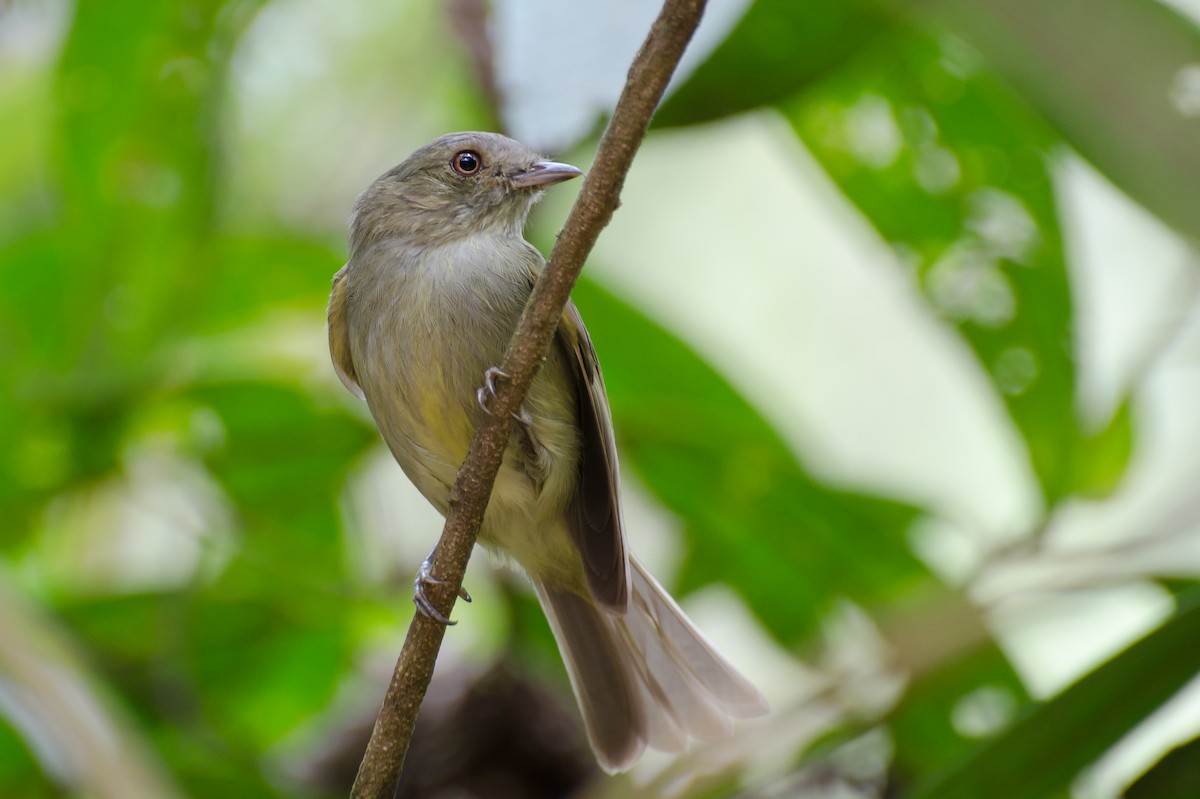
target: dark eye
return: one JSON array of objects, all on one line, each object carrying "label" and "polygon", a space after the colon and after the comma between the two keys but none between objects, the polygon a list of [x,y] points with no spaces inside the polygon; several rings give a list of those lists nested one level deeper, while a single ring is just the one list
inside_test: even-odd
[{"label": "dark eye", "polygon": [[451,164],[454,170],[460,174],[466,176],[470,176],[475,174],[482,168],[482,161],[478,153],[474,151],[467,150],[456,153],[452,159]]}]

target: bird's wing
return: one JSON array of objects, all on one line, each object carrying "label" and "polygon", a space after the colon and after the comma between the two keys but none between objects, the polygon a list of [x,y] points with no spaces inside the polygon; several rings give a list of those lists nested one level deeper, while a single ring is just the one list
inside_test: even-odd
[{"label": "bird's wing", "polygon": [[346,310],[346,281],[345,281],[348,265],[343,267],[334,275],[327,313],[327,322],[329,346],[335,372],[347,389],[361,399],[366,399],[363,392],[357,381],[357,376],[350,352],[348,324]]},{"label": "bird's wing", "polygon": [[557,341],[564,353],[569,370],[575,381],[582,444],[577,489],[567,509],[567,521],[571,537],[581,554],[588,585],[596,600],[608,607],[623,613],[629,606],[629,565],[626,553],[618,493],[618,469],[615,444],[609,407],[597,357],[580,314],[572,302],[568,302],[557,330]]}]

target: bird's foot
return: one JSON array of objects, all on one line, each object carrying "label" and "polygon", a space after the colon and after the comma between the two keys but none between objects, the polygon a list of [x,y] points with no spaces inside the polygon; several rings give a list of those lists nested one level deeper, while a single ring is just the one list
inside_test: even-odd
[{"label": "bird's foot", "polygon": [[[426,586],[446,584],[446,581],[433,577],[431,573],[432,559],[432,553],[419,567],[414,584],[414,592],[413,601],[419,611],[430,618],[446,626],[453,626],[458,623],[450,619],[439,611],[432,603],[426,593]],[[471,602],[472,598],[465,588],[461,587],[458,590],[458,596],[467,602]]]},{"label": "bird's foot", "polygon": [[[497,382],[510,379],[509,375],[497,367],[490,367],[484,373],[484,385],[478,389],[476,394],[478,403],[483,410],[490,415],[494,415],[492,407],[496,397],[496,390]],[[533,422],[531,414],[522,406],[518,411],[512,413],[512,417],[526,430],[530,430]]]},{"label": "bird's foot", "polygon": [[511,415],[514,419],[527,433],[532,434],[533,418],[525,407],[523,406]]},{"label": "bird's foot", "polygon": [[484,385],[477,390],[477,400],[481,408],[489,415],[493,415],[492,405],[496,397],[496,385],[498,380],[507,380],[510,376],[497,367],[489,367],[484,373]]},{"label": "bird's foot", "polygon": [[[533,426],[534,420],[528,410],[523,406],[511,414],[517,425],[516,433],[529,470],[530,475],[539,486],[545,481],[549,473],[549,464],[548,453],[539,443],[534,434]],[[491,367],[484,372],[484,384],[477,392],[477,399],[481,408],[490,415],[494,415],[492,404],[496,397],[496,381],[509,379],[509,375],[496,367]]]}]

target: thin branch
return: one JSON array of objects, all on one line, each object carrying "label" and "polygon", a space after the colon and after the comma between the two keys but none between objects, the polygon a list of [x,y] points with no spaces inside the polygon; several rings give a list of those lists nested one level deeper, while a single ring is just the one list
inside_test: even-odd
[{"label": "thin branch", "polygon": [[[491,413],[480,426],[450,494],[450,508],[431,568],[432,577],[443,582],[429,587],[428,596],[439,610],[449,617],[475,542],[510,433],[513,412],[518,410],[549,346],[577,277],[602,228],[608,223],[617,206],[623,181],[657,106],[685,48],[700,20],[706,0],[666,0],[633,64],[590,171],[511,340],[501,368],[511,379],[499,382]],[[419,707],[429,684],[445,627],[419,612],[411,624],[351,793],[352,799],[390,799],[394,796]]]}]

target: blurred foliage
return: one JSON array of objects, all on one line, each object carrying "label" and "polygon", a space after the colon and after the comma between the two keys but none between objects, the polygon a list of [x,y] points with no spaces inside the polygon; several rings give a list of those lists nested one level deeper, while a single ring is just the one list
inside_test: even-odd
[{"label": "blurred foliage", "polygon": [[923,799],[949,799],[967,796],[983,799],[1018,796],[1049,796],[1068,787],[1079,772],[1125,735],[1200,672],[1200,653],[1193,643],[1200,634],[1200,594],[1184,597],[1179,613],[1155,631],[1045,704],[1032,708],[1019,721],[917,796]]},{"label": "blurred foliage", "polygon": [[958,329],[988,369],[1023,434],[1048,501],[1058,500],[1071,489],[1069,457],[1075,453],[1074,376],[1065,342],[1069,336],[1071,313],[1066,270],[1045,154],[1053,139],[1047,128],[985,75],[971,75],[971,65],[956,63],[935,43],[904,35],[875,48],[784,108],[802,138],[913,271],[925,294],[938,312]]},{"label": "blurred foliage", "polygon": [[896,750],[892,770],[895,783],[906,788],[950,764],[961,762],[971,750],[974,742],[955,726],[955,714],[961,712],[962,703],[973,698],[1022,705],[1030,700],[1019,678],[999,648],[993,644],[985,644],[954,658],[950,658],[914,681],[907,689],[904,697],[890,714],[889,725],[894,734]]},{"label": "blurred foliage", "polygon": [[[329,279],[340,263],[342,230],[291,224],[284,212],[231,220],[235,163],[239,142],[232,77],[247,30],[270,14],[294,13],[295,1],[0,3],[0,44],[34,18],[55,34],[38,59],[0,51],[0,123],[9,133],[0,154],[0,512],[0,796],[342,796],[381,690],[374,661],[389,665],[408,615],[405,568],[391,549],[374,550],[355,501],[378,438],[364,411],[345,395],[326,362],[321,324]],[[910,276],[929,312],[970,354],[1024,447],[1044,508],[1031,540],[1073,501],[1110,495],[1122,485],[1138,438],[1131,396],[1100,426],[1080,418],[1077,288],[1069,271],[1054,164],[1065,152],[1079,153],[1133,200],[1186,237],[1200,234],[1199,34],[1194,23],[1153,0],[803,3],[760,0],[664,103],[655,130],[701,125],[750,110],[777,115]],[[690,344],[628,299],[586,278],[575,293],[602,357],[625,467],[681,527],[680,593],[726,583],[777,644],[821,674],[823,687],[766,722],[791,767],[768,778],[810,796],[831,772],[878,796],[1061,797],[1075,778],[1200,673],[1194,575],[1169,574],[1176,614],[1060,694],[1037,701],[985,623],[946,624],[913,596],[973,601],[963,586],[944,586],[913,545],[913,525],[937,510],[832,484],[818,476],[763,413]],[[508,795],[561,795],[591,780],[591,795],[632,795],[629,781],[599,782],[560,702],[568,692],[544,623],[525,591],[495,592],[494,646],[478,680],[463,666],[457,700],[433,699],[424,719],[427,785]],[[467,127],[504,114],[482,106],[494,80],[465,2],[448,4],[455,21],[406,16],[405,41],[423,41],[443,112]],[[1195,742],[1168,755],[1129,790],[1140,799],[1196,795]],[[695,784],[693,796],[727,796],[743,790],[737,766]],[[464,730],[471,730],[471,775],[444,768]],[[502,693],[534,697],[540,711],[514,725]],[[887,740],[877,783],[854,776],[876,741]],[[702,746],[651,785],[664,784],[707,757]],[[409,70],[370,78],[421,86],[423,76]],[[470,63],[483,69],[486,89],[466,84]],[[349,152],[358,142],[322,141],[313,147]],[[561,757],[552,780],[536,764]]]},{"label": "blurred foliage", "polygon": [[670,94],[652,120],[656,128],[696,124],[787,99],[821,76],[838,68],[848,57],[889,26],[873,3],[866,0],[851,0],[828,6],[784,0],[760,0],[751,4],[734,30],[683,85]]},{"label": "blurred foliage", "polygon": [[[604,360],[605,379],[627,463],[665,506],[686,521],[688,542],[681,581],[684,590],[707,584],[716,573],[736,587],[763,623],[779,640],[796,644],[813,633],[834,599],[847,596],[870,605],[892,598],[926,574],[908,548],[905,535],[915,511],[897,503],[831,490],[806,475],[783,441],[755,409],[710,367],[668,332],[593,283],[583,281],[574,294],[599,349],[626,353],[625,358]],[[779,601],[780,585],[789,585],[788,602]],[[806,573],[806,580],[795,582],[797,573]]]},{"label": "blurred foliage", "polygon": [[[1150,0],[1111,0],[1098,4],[1084,0],[1068,0],[1050,5],[1032,0],[934,0],[931,7],[953,25],[954,32],[977,47],[992,68],[1014,85],[1028,102],[1056,126],[1067,141],[1138,202],[1186,235],[1200,238],[1200,204],[1196,204],[1194,188],[1200,178],[1200,126],[1196,122],[1194,71],[1200,51],[1200,30],[1167,4]],[[1125,124],[1102,124],[1115,116]]]},{"label": "blurred foliage", "polygon": [[1135,782],[1126,793],[1126,799],[1184,799],[1193,795],[1197,785],[1200,785],[1200,738],[1169,752],[1150,770]]}]

